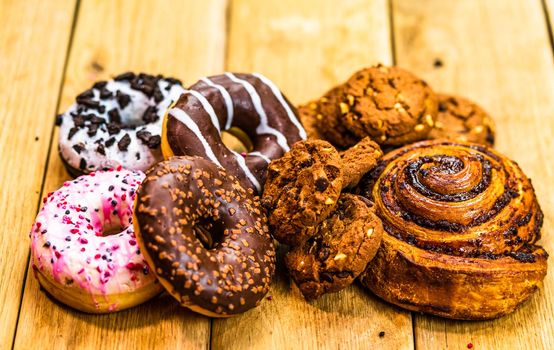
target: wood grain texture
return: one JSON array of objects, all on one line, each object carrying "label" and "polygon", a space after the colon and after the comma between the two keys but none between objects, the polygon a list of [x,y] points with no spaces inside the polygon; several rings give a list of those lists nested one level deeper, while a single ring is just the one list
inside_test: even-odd
[{"label": "wood grain texture", "polygon": [[68,46],[75,3],[71,1],[52,1],[47,4],[43,1],[16,1],[0,0],[0,41],[1,45],[0,64],[0,122],[2,126],[0,130],[0,202],[2,206],[0,213],[0,336],[0,348],[5,349],[11,347],[17,319],[29,250],[28,233],[36,213],[48,150],[64,64],[64,60]]},{"label": "wood grain texture", "polygon": [[[230,11],[230,26],[227,69],[231,71],[259,71],[275,81],[289,98],[296,103],[317,97],[335,84],[349,77],[356,70],[378,62],[391,63],[387,1],[286,1],[264,2],[253,0],[233,1]],[[336,294],[327,295],[315,302],[307,303],[281,268],[278,272],[269,294],[273,298],[263,302],[261,306],[235,318],[213,321],[211,345],[213,349],[255,349],[342,348],[346,349],[363,348],[385,348],[396,349],[411,348],[413,344],[410,314],[385,304],[355,285]],[[378,337],[381,331],[385,332],[385,337]],[[278,266],[284,266],[280,260]]]},{"label": "wood grain texture", "polygon": [[[72,47],[70,53],[60,108],[60,113],[71,104],[78,93],[90,87],[94,81],[107,78],[128,70],[158,73],[183,79],[186,84],[190,84],[200,76],[222,71],[224,62],[226,1],[222,0],[199,1],[164,1],[163,7],[154,1],[101,1],[83,0],[80,6]],[[16,349],[42,348],[49,349],[108,349],[207,348],[209,344],[210,320],[181,308],[173,298],[165,295],[136,308],[109,315],[89,315],[74,311],[53,301],[40,291],[38,283],[30,272],[26,283],[15,345]],[[56,189],[68,178],[57,153],[57,132],[54,137],[46,176],[45,193]]]},{"label": "wood grain texture", "polygon": [[[393,4],[394,30],[398,64],[414,71],[426,79],[435,90],[460,94],[474,99],[489,111],[497,123],[497,149],[514,159],[532,179],[540,203],[545,214],[542,243],[547,251],[554,253],[554,189],[552,185],[554,153],[554,70],[553,59],[541,2],[523,0],[499,1],[460,0],[456,1],[428,0],[423,1],[395,0]],[[549,260],[549,273],[541,290],[513,314],[495,321],[481,322],[459,322],[418,315],[415,320],[416,346],[421,349],[464,348],[471,342],[478,349],[545,349],[554,347],[554,284],[553,261],[552,256]],[[434,63],[438,58],[442,63],[442,67],[435,67]]]},{"label": "wood grain texture", "polygon": [[230,31],[228,41],[228,59],[227,68],[236,71],[260,71],[276,82],[295,103],[300,103],[310,99],[319,97],[334,85],[347,79],[358,69],[378,63],[390,64],[392,60],[391,51],[388,8],[386,0],[354,0],[340,1],[324,0],[296,1],[292,0],[268,2],[249,0],[236,0],[231,3],[230,12]]}]

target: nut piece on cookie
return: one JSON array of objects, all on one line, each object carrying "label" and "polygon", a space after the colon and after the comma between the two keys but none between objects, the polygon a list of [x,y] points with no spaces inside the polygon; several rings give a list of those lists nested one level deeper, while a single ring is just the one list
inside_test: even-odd
[{"label": "nut piece on cookie", "polygon": [[317,125],[317,120],[318,114],[322,119],[322,117],[319,113],[319,106],[318,101],[311,101],[304,105],[298,106],[297,109],[299,116],[299,118],[306,132],[309,139],[325,139],[324,135],[320,131]]},{"label": "nut piece on cookie", "polygon": [[340,195],[343,184],[343,179],[340,155],[332,145],[325,141],[319,140],[298,141],[282,158],[275,160],[270,163],[262,200],[263,206],[267,209],[269,216],[269,223],[274,237],[281,243],[292,245],[297,245],[304,242],[314,235],[316,226],[326,218],[333,209]]},{"label": "nut piece on cookie", "polygon": [[495,132],[495,127],[493,121],[486,111],[473,102],[465,98],[443,94],[437,94],[439,103],[438,112],[433,128],[429,134],[428,139],[435,139],[444,138],[456,141],[464,142],[466,141],[478,143],[490,146],[494,146]]},{"label": "nut piece on cookie", "polygon": [[383,228],[380,220],[374,213],[373,204],[363,197],[351,194],[342,194],[335,209],[328,218],[318,226],[315,235],[306,242],[290,251],[285,258],[286,265],[294,281],[306,299],[315,299],[326,293],[330,293],[339,291],[350,285],[364,270],[366,266],[375,255],[379,247],[383,233]]},{"label": "nut piece on cookie", "polygon": [[363,69],[354,74],[342,87],[341,116],[341,123],[352,133],[360,138],[370,136],[381,145],[398,146],[426,138],[433,125],[437,112],[437,99],[435,94],[425,82],[409,72],[397,67],[377,66]]},{"label": "nut piece on cookie", "polygon": [[316,109],[316,117],[315,126],[325,140],[327,140],[335,146],[344,149],[352,146],[358,142],[360,138],[345,127],[342,121],[342,115],[347,105],[344,102],[347,98],[343,91],[344,90],[342,85],[341,85],[332,89],[328,92],[315,103]]},{"label": "nut piece on cookie", "polygon": [[375,167],[383,155],[382,151],[378,144],[373,141],[367,136],[355,145],[341,153],[341,158],[343,165],[343,184],[344,188],[352,188],[356,186],[363,176]]}]

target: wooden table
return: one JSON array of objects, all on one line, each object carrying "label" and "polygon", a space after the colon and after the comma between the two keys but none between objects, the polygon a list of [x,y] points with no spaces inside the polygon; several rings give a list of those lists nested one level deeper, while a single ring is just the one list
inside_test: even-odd
[{"label": "wooden table", "polygon": [[131,310],[100,316],[81,314],[56,303],[39,290],[39,284],[28,271],[29,246],[28,233],[44,194],[57,188],[68,177],[57,154],[57,131],[54,127],[54,115],[68,107],[75,95],[99,79],[129,70],[175,75],[190,84],[200,77],[225,71],[261,71],[275,81],[296,104],[314,98],[358,69],[376,63],[397,64],[421,75],[438,91],[458,93],[479,101],[495,118],[498,124],[497,149],[515,159],[532,179],[545,214],[542,244],[554,254],[554,71],[551,24],[554,14],[554,0],[432,0],[264,1],[260,0],[144,1],[0,0],[0,268],[0,349],[120,348],[124,349],[257,348],[465,349],[472,343],[475,349],[537,349],[554,347],[554,259],[550,258],[550,271],[541,290],[512,315],[490,322],[458,322],[407,312],[380,301],[356,285],[312,303],[304,302],[281,270],[271,290],[272,300],[241,316],[225,320],[204,318],[181,308],[166,295]]}]

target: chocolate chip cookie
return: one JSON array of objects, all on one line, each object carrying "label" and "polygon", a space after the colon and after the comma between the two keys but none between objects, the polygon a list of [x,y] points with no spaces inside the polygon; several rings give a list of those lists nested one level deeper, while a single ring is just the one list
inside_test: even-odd
[{"label": "chocolate chip cookie", "polygon": [[366,137],[355,145],[341,153],[341,158],[343,165],[343,186],[346,188],[351,188],[355,187],[363,176],[368,172],[375,167],[377,163],[384,154],[378,144],[373,141],[368,137]]},{"label": "chocolate chip cookie", "polygon": [[444,138],[462,142],[467,141],[493,146],[495,137],[495,130],[494,123],[488,113],[475,103],[465,98],[443,94],[438,94],[438,112],[434,126],[430,132],[428,138],[435,139]]},{"label": "chocolate chip cookie", "polygon": [[361,70],[354,74],[342,87],[343,99],[339,103],[341,122],[349,131],[360,139],[366,136],[370,136],[381,145],[398,146],[426,138],[433,125],[437,112],[437,100],[436,96],[429,86],[422,80],[410,73],[397,67],[387,67],[381,65]]},{"label": "chocolate chip cookie", "polygon": [[309,139],[326,139],[323,135],[319,130],[317,123],[317,116],[319,112],[319,107],[317,101],[311,101],[304,105],[298,106],[297,109],[299,116],[299,118],[306,132]]},{"label": "chocolate chip cookie", "polygon": [[383,234],[383,229],[380,219],[374,214],[373,205],[370,201],[360,196],[345,193],[341,195],[333,212],[318,226],[314,236],[304,243],[290,251],[285,258],[286,265],[294,281],[306,299],[314,299],[326,293],[336,292],[350,285],[364,270],[366,266],[376,254]]},{"label": "chocolate chip cookie", "polygon": [[325,219],[333,209],[340,195],[343,185],[343,179],[340,156],[337,150],[328,142],[320,140],[307,140],[298,142],[281,158],[270,163],[262,200],[263,206],[267,209],[269,216],[269,224],[274,237],[281,243],[292,245],[301,244],[314,235],[317,225]]},{"label": "chocolate chip cookie", "polygon": [[324,139],[328,141],[338,148],[345,149],[352,146],[358,142],[360,138],[354,134],[343,124],[342,115],[342,103],[346,98],[343,87],[342,85],[332,89],[328,92],[316,102],[316,121],[315,125],[320,132]]}]

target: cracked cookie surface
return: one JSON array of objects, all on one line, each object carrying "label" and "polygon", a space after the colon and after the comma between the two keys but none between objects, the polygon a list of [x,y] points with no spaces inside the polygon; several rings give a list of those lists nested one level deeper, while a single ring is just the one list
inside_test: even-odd
[{"label": "cracked cookie surface", "polygon": [[269,224],[276,239],[281,243],[292,245],[301,244],[314,235],[316,226],[324,220],[334,208],[343,187],[343,179],[340,155],[332,145],[322,140],[308,140],[298,142],[281,158],[271,162],[268,168],[268,173],[263,195],[262,203],[269,213]]},{"label": "cracked cookie surface", "polygon": [[351,194],[342,194],[334,210],[317,228],[316,234],[305,243],[295,248],[288,253],[285,259],[286,264],[293,279],[306,299],[314,299],[326,293],[336,292],[350,285],[364,270],[366,266],[376,254],[383,234],[383,229],[380,219],[374,214],[373,203],[363,197]]},{"label": "cracked cookie surface", "polygon": [[341,158],[343,165],[343,184],[344,188],[351,188],[357,185],[364,175],[375,167],[383,155],[383,152],[377,143],[373,142],[370,137],[366,137],[355,145],[341,153]]},{"label": "cracked cookie surface", "polygon": [[428,137],[430,139],[436,139],[443,138],[463,142],[467,141],[493,146],[495,138],[495,128],[494,123],[488,113],[475,103],[465,98],[444,94],[437,94],[438,102],[438,112],[435,124]]},{"label": "cracked cookie surface", "polygon": [[343,98],[339,104],[341,123],[353,134],[361,138],[369,135],[382,145],[397,146],[423,139],[427,136],[433,125],[437,112],[437,101],[436,96],[429,86],[422,80],[410,73],[397,67],[376,66],[361,70],[354,74],[342,87]]}]

